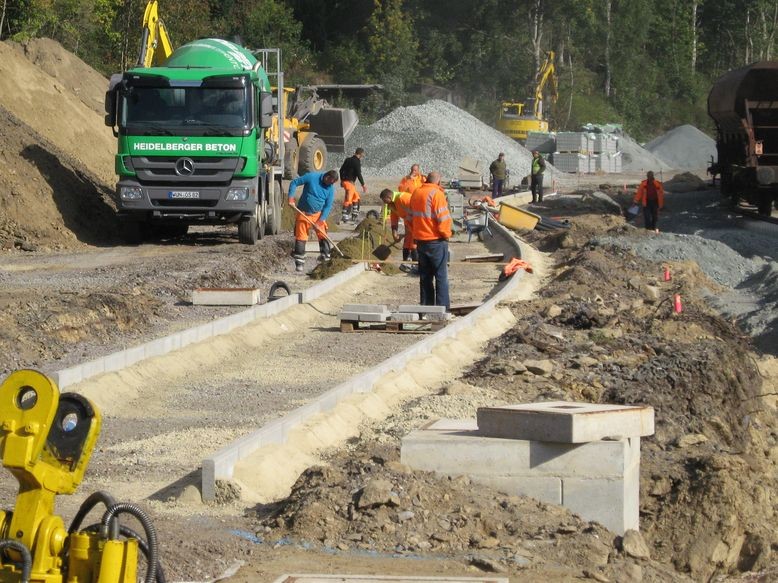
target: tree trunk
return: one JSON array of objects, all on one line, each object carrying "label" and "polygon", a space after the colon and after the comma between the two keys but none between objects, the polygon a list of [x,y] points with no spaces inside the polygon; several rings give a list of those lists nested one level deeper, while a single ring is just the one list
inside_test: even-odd
[{"label": "tree trunk", "polygon": [[611,92],[611,63],[610,54],[611,36],[612,32],[611,28],[612,24],[611,18],[612,6],[612,0],[605,0],[606,20],[605,56],[605,83],[604,88],[606,97],[610,98]]},{"label": "tree trunk", "polygon": [[570,95],[568,105],[567,118],[564,125],[564,129],[567,129],[570,121],[572,110],[573,101],[574,85],[574,75],[572,58],[572,54],[570,51],[568,54],[570,74]]},{"label": "tree trunk", "polygon": [[699,4],[697,0],[692,0],[692,12],[691,29],[692,35],[691,58],[691,73],[696,74],[697,55],[698,33],[697,31],[698,25],[697,17]]},{"label": "tree trunk", "polygon": [[541,65],[541,45],[543,34],[543,0],[534,0],[530,6],[530,31],[534,62],[534,68],[536,77]]}]

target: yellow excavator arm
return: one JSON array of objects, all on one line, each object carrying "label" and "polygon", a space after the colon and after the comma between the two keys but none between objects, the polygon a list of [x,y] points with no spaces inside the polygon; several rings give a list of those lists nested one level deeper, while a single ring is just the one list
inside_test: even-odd
[{"label": "yellow excavator arm", "polygon": [[153,0],[148,2],[144,13],[141,46],[138,58],[138,66],[143,67],[150,67],[154,65],[161,65],[172,54],[173,50],[171,41],[164,23],[159,17],[157,0]]},{"label": "yellow excavator arm", "polygon": [[547,84],[549,87],[547,94],[551,103],[556,103],[558,97],[557,88],[557,78],[555,72],[555,54],[552,50],[546,54],[546,58],[538,73],[535,88],[535,99],[536,117],[540,117],[544,94]]}]

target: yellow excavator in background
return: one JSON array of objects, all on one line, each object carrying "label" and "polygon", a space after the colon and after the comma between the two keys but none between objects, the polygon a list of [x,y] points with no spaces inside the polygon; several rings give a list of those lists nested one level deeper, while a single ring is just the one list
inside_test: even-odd
[{"label": "yellow excavator in background", "polygon": [[[324,171],[327,165],[328,152],[344,152],[346,141],[358,123],[357,113],[353,109],[332,108],[326,100],[319,98],[316,86],[306,86],[293,89],[284,88],[281,109],[284,114],[283,128],[285,178],[289,179],[311,171]],[[162,66],[174,51],[167,29],[159,14],[157,0],[149,0],[144,13],[141,45],[137,63],[138,67]],[[282,138],[280,125],[274,121],[273,126],[267,130],[267,139],[277,145]],[[327,88],[341,88],[344,92],[352,88],[363,89],[371,86],[328,85]]]},{"label": "yellow excavator in background", "polygon": [[161,66],[164,62],[173,52],[173,47],[166,28],[163,21],[159,17],[157,0],[148,1],[144,14],[141,44],[137,66],[144,67]]},{"label": "yellow excavator in background", "polygon": [[544,62],[536,76],[533,95],[524,102],[505,101],[501,104],[496,125],[499,131],[520,142],[526,141],[529,132],[548,132],[549,124],[543,108],[544,94],[548,94],[548,99],[554,104],[557,99],[557,80],[554,63],[556,54],[552,51],[548,51]]}]

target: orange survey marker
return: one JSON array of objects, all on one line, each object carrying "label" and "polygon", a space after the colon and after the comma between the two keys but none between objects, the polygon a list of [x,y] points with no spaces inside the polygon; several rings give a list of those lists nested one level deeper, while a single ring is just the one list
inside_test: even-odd
[{"label": "orange survey marker", "polygon": [[679,315],[682,311],[682,305],[681,298],[680,294],[675,294],[673,298],[674,302],[674,312]]},{"label": "orange survey marker", "polygon": [[518,270],[523,269],[529,273],[533,273],[533,269],[530,264],[526,261],[516,258],[512,258],[508,264],[504,267],[499,279],[502,281],[510,277],[518,271]]},{"label": "orange survey marker", "polygon": [[671,276],[670,267],[666,265],[664,267],[664,281],[667,282],[672,280]]}]

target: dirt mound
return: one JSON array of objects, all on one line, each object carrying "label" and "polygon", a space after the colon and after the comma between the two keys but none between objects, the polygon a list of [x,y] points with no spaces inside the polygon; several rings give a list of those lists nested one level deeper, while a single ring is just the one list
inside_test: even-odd
[{"label": "dirt mound", "polygon": [[645,145],[646,150],[654,154],[674,168],[697,170],[704,169],[717,159],[716,142],[693,125],[686,124],[675,128],[656,138]]},{"label": "dirt mound", "polygon": [[681,193],[698,191],[708,189],[708,184],[698,176],[689,172],[685,172],[680,174],[675,175],[671,180],[664,182],[664,186],[667,191]]},{"label": "dirt mound", "polygon": [[[583,571],[615,580],[626,571],[634,569],[638,562],[619,551],[620,540],[596,523],[587,523],[563,508],[544,504],[526,497],[508,496],[481,485],[475,487],[466,476],[454,479],[438,478],[428,472],[414,472],[399,463],[399,451],[395,448],[371,444],[357,452],[351,452],[333,459],[330,467],[316,467],[305,472],[296,483],[289,498],[279,504],[260,508],[258,512],[262,534],[268,542],[293,540],[301,544],[340,551],[363,550],[382,556],[415,556],[425,553],[456,558],[482,571],[503,572],[530,567],[534,570],[552,568],[561,576],[577,576]],[[653,581],[678,581],[678,574],[654,561],[640,561],[644,576]]]},{"label": "dirt mound", "polygon": [[101,244],[111,240],[117,231],[115,213],[111,205],[109,191],[98,179],[79,163],[0,106],[0,247],[7,249],[16,247],[31,251],[41,248],[71,248],[81,243]]},{"label": "dirt mound", "polygon": [[[116,143],[110,129],[104,125],[103,117],[92,108],[87,106],[80,95],[73,93],[71,89],[31,62],[24,54],[18,45],[2,42],[0,46],[0,105],[16,116],[22,121],[74,159],[79,161],[101,181],[108,185],[115,183],[114,164],[114,154],[116,150]],[[76,70],[67,75],[71,79],[77,77],[80,73]],[[0,143],[0,149],[6,149]]]},{"label": "dirt mound", "polygon": [[[661,282],[662,265],[641,258],[623,247],[583,245],[557,251],[555,255],[560,267],[538,300],[511,306],[520,324],[488,347],[488,356],[463,377],[467,383],[484,385],[507,402],[563,399],[652,405],[656,413],[656,435],[643,440],[641,467],[641,530],[653,548],[652,555],[670,559],[679,571],[690,573],[695,580],[708,580],[714,575],[765,568],[773,563],[772,551],[778,541],[772,522],[777,505],[771,494],[776,478],[775,409],[769,406],[766,396],[775,389],[765,387],[741,331],[708,308],[702,288],[717,289],[691,262],[672,263],[673,281]],[[528,359],[553,359],[557,373],[549,377],[534,376],[517,365]],[[672,297],[677,293],[684,298],[683,314],[673,314]],[[600,237],[600,240],[623,240],[624,232],[618,237]],[[622,228],[614,225],[609,234],[617,234]]]},{"label": "dirt mound", "polygon": [[626,135],[619,136],[619,150],[622,151],[622,158],[623,162],[622,167],[622,172],[646,172],[651,170],[657,173],[661,171],[671,170],[672,166],[656,155],[643,147],[633,139]]},{"label": "dirt mound", "polygon": [[20,44],[8,43],[20,50],[24,56],[38,68],[58,81],[68,90],[80,98],[85,105],[101,116],[104,115],[104,96],[108,86],[108,79],[88,65],[75,55],[66,50],[55,40],[44,38],[28,40]]}]

